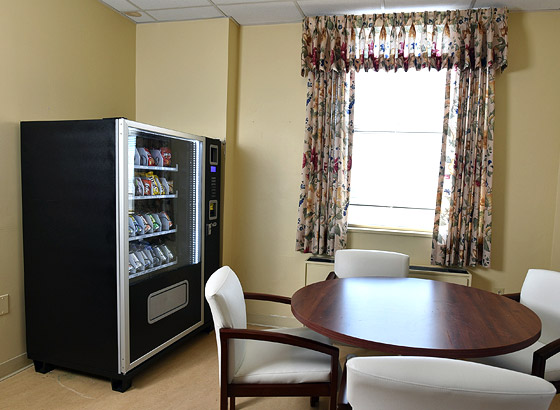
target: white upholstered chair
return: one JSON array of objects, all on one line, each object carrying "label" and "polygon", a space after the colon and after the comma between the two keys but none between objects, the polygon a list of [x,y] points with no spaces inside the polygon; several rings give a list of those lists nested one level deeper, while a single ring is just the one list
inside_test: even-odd
[{"label": "white upholstered chair", "polygon": [[247,329],[245,299],[263,300],[289,304],[291,298],[272,295],[244,293],[236,275],[227,265],[218,270],[208,279],[205,290],[205,296],[210,306],[216,333],[220,371],[220,410],[227,409],[228,396],[230,400],[230,409],[235,410],[235,397],[282,396],[311,396],[311,405],[317,404],[318,396],[330,396],[330,410],[335,410],[338,385],[339,363],[339,350],[332,346],[329,339],[303,327],[290,329],[276,329],[272,331]]},{"label": "white upholstered chair", "polygon": [[329,278],[337,277],[339,278],[373,276],[406,277],[409,272],[409,256],[405,254],[400,253],[376,250],[349,249],[335,251],[334,270],[334,274],[329,275]]},{"label": "white upholstered chair", "polygon": [[376,357],[358,357],[347,360],[347,393],[348,401],[353,410],[474,410],[543,410],[548,409],[556,391],[552,384],[538,377],[472,362],[439,358],[423,357],[380,356]]},{"label": "white upholstered chair", "polygon": [[518,301],[532,310],[538,315],[542,323],[542,330],[540,339],[532,345],[524,349],[512,353],[480,359],[479,362],[535,375],[543,378],[553,383],[560,393],[560,272],[538,269],[529,269],[520,293],[504,295]]}]

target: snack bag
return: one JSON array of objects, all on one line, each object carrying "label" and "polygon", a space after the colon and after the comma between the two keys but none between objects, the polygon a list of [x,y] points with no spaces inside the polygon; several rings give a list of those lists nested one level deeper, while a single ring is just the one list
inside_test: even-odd
[{"label": "snack bag", "polygon": [[155,184],[156,184],[158,189],[159,195],[165,195],[165,190],[164,190],[159,178],[157,175],[153,175],[153,180]]},{"label": "snack bag", "polygon": [[134,218],[131,216],[129,216],[128,219],[128,231],[129,237],[131,236],[135,236],[136,234],[136,228],[134,222]]},{"label": "snack bag", "polygon": [[138,147],[137,150],[139,154],[139,157],[140,165],[145,166],[147,166],[149,161],[149,158],[148,158],[146,149],[141,147]]},{"label": "snack bag", "polygon": [[151,256],[152,266],[155,267],[159,266],[163,263],[162,262],[160,258],[152,247],[151,245],[146,245],[145,249],[143,250],[147,253],[149,253],[150,258]]},{"label": "snack bag", "polygon": [[171,195],[175,193],[174,192],[173,181],[170,180],[168,181],[167,182],[169,190],[169,193],[167,194]]},{"label": "snack bag", "polygon": [[152,213],[151,215],[155,220],[154,226],[155,226],[156,222],[159,227],[160,232],[162,229],[162,223],[160,218],[158,214],[159,213]]},{"label": "snack bag", "polygon": [[151,218],[150,219],[149,214],[145,213],[147,214],[142,214],[141,216],[146,222],[150,227],[150,233],[154,232],[153,228],[153,224]]},{"label": "snack bag", "polygon": [[132,254],[135,255],[139,262],[141,266],[138,269],[137,267],[137,271],[142,271],[146,269],[146,263],[142,254],[140,251],[136,251]]},{"label": "snack bag", "polygon": [[140,156],[139,152],[137,148],[135,148],[134,157],[134,165],[140,165]]},{"label": "snack bag", "polygon": [[150,166],[155,166],[155,162],[150,152],[151,151],[146,148],[143,148],[144,152],[145,150],[145,155],[147,158],[147,165]]},{"label": "snack bag", "polygon": [[152,266],[153,260],[148,253],[144,249],[139,251],[143,258],[144,259],[145,269],[150,269]]},{"label": "snack bag", "polygon": [[146,177],[151,183],[151,195],[160,195],[160,191],[158,186],[156,180],[157,177],[151,172],[147,173],[146,172]]},{"label": "snack bag", "polygon": [[135,235],[142,235],[143,233],[143,229],[138,222],[133,216],[129,216],[129,226],[132,221],[132,223],[134,227]]},{"label": "snack bag", "polygon": [[155,150],[151,150],[151,154],[154,160],[155,166],[161,167],[162,165],[163,167],[163,158],[161,153],[160,150],[154,149]]},{"label": "snack bag", "polygon": [[162,157],[163,166],[171,166],[171,152],[169,148],[167,147],[163,147],[160,149],[160,153]]},{"label": "snack bag", "polygon": [[152,229],[148,222],[144,216],[140,214],[136,214],[135,213],[134,218],[142,229],[142,233],[140,234],[147,234],[151,233]]},{"label": "snack bag", "polygon": [[144,194],[144,186],[141,178],[139,177],[135,177],[135,196],[143,196]]},{"label": "snack bag", "polygon": [[167,182],[166,178],[162,177],[163,178],[159,178],[162,188],[163,192],[165,192],[161,194],[163,195],[169,195],[169,186]]},{"label": "snack bag", "polygon": [[150,179],[146,178],[142,178],[142,182],[144,187],[144,195],[153,195],[152,192],[152,182]]},{"label": "snack bag", "polygon": [[162,264],[166,264],[170,261],[169,260],[166,255],[160,248],[160,246],[156,246],[153,248],[156,253],[162,262]]},{"label": "snack bag", "polygon": [[143,265],[140,261],[137,256],[134,252],[130,252],[132,253],[129,253],[129,262],[132,266],[134,271],[135,272],[143,267]]},{"label": "snack bag", "polygon": [[159,245],[161,246],[159,247],[163,249],[162,250],[166,255],[169,261],[172,261],[174,257],[173,253],[170,250],[165,244]]},{"label": "snack bag", "polygon": [[153,214],[146,214],[145,216],[148,221],[152,227],[153,232],[159,232],[161,227],[161,225]]},{"label": "snack bag", "polygon": [[166,212],[162,212],[157,216],[159,216],[161,223],[162,231],[166,231],[171,229],[173,225],[173,224],[170,218]]}]

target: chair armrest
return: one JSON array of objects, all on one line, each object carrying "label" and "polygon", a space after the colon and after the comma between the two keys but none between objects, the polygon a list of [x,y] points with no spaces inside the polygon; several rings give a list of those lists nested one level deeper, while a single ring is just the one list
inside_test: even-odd
[{"label": "chair armrest", "polygon": [[285,344],[299,347],[327,354],[338,361],[339,351],[337,347],[313,340],[298,336],[278,332],[266,331],[255,329],[240,329],[222,328],[220,331],[220,339],[223,345],[228,339],[248,339],[272,342]]},{"label": "chair armrest", "polygon": [[547,359],[560,352],[560,338],[549,343],[537,350],[533,354],[533,359],[532,370],[531,374],[539,377],[544,378],[545,368]]},{"label": "chair armrest", "polygon": [[509,294],[504,294],[503,296],[511,299],[515,301],[520,302],[520,293],[511,293]]},{"label": "chair armrest", "polygon": [[328,275],[325,280],[329,280],[336,279],[338,278],[335,272],[333,271],[331,271]]},{"label": "chair armrest", "polygon": [[244,292],[244,295],[245,299],[255,300],[268,301],[286,304],[291,304],[291,299],[292,298],[283,296],[268,294],[256,293]]},{"label": "chair armrest", "polygon": [[220,378],[222,386],[228,386],[229,362],[229,350],[228,348],[230,339],[248,339],[279,343],[295,346],[315,351],[329,355],[331,371],[329,384],[331,391],[336,392],[338,382],[339,350],[337,347],[302,337],[276,332],[248,329],[242,329],[220,328],[221,364]]}]

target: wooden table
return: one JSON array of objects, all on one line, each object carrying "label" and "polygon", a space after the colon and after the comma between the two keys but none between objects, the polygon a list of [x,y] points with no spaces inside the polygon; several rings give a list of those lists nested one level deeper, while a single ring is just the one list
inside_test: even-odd
[{"label": "wooden table", "polygon": [[444,282],[411,278],[376,278],[349,278],[324,281],[309,285],[299,290],[292,296],[291,305],[294,316],[307,327],[336,341],[359,347],[393,354],[431,356],[453,358],[475,358],[509,353],[526,347],[538,340],[541,330],[541,322],[537,315],[525,306],[508,298],[478,289]]}]

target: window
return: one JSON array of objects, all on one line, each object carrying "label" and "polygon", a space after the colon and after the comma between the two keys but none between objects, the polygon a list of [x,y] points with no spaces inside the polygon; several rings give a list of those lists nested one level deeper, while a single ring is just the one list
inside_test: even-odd
[{"label": "window", "polygon": [[348,225],[414,231],[432,231],[438,179],[444,109],[445,71],[415,71],[399,72],[360,72],[356,74],[356,98],[354,124],[355,129],[353,146],[350,203]]}]

